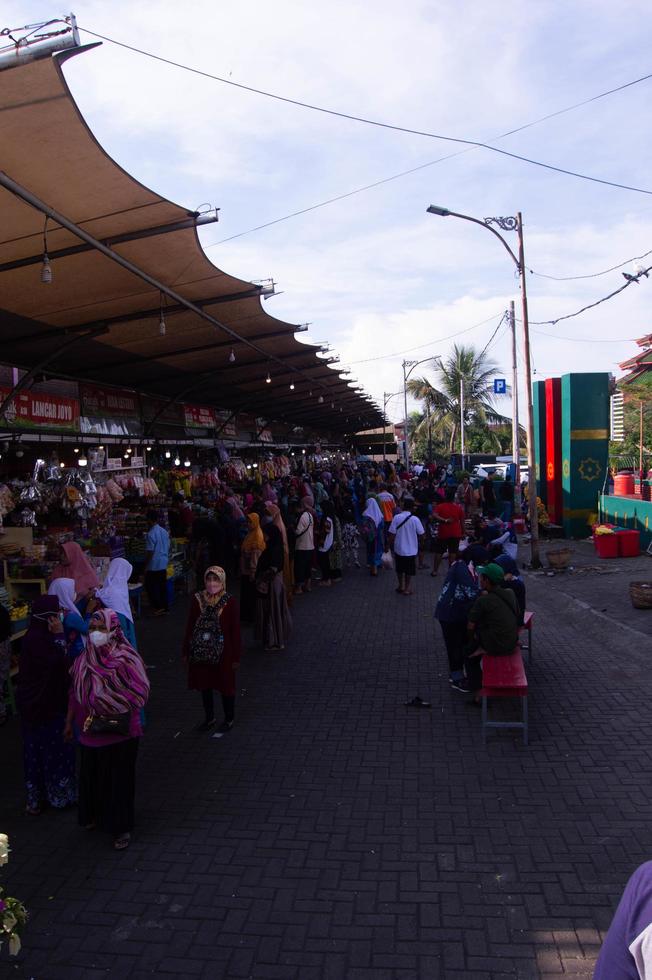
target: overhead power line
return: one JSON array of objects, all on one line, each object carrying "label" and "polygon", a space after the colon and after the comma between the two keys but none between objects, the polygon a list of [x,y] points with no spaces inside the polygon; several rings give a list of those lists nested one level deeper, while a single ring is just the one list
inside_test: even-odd
[{"label": "overhead power line", "polygon": [[[423,344],[406,349],[372,357],[354,361],[346,361],[347,365],[367,363],[395,357],[428,347],[439,344],[467,333],[495,319],[499,314],[495,314],[482,321],[444,337],[433,340]],[[501,323],[505,313],[501,314]]]},{"label": "overhead power line", "polygon": [[555,325],[559,322],[578,316],[586,311],[596,307],[618,295],[634,284],[640,284],[643,277],[648,278],[652,269],[652,265],[647,268],[642,269],[635,275],[623,274],[626,280],[624,284],[605,296],[591,303],[584,306],[575,312],[545,321],[529,321],[530,325]]},{"label": "overhead power line", "polygon": [[[652,190],[640,188],[618,182],[591,176],[540,161],[493,146],[485,142],[419,130],[332,109],[277,94],[212,74],[152,53],[82,27],[79,28],[87,34],[162,63],[187,71],[202,77],[280,102],[323,114],[378,128],[482,149],[541,168],[607,186],[652,196]],[[631,86],[652,78],[652,73],[625,84],[622,88]],[[604,96],[599,95],[588,102]]]},{"label": "overhead power line", "polygon": [[624,266],[645,258],[652,254],[652,249],[641,255],[635,256],[603,271],[591,274],[571,276],[557,276],[541,273],[531,269],[528,270],[532,275],[557,281],[572,281],[585,279],[596,278],[617,270]]}]

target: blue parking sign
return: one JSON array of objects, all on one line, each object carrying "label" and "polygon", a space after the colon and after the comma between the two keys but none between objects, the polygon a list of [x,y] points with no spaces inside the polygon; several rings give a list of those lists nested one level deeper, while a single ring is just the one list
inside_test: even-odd
[{"label": "blue parking sign", "polygon": [[507,386],[506,379],[495,379],[493,384],[494,388],[494,394],[498,395],[502,395],[506,394]]}]

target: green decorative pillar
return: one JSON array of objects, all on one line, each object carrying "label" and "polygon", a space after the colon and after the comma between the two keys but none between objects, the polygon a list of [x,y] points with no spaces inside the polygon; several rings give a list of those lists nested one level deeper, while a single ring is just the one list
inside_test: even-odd
[{"label": "green decorative pillar", "polygon": [[562,379],[562,498],[564,530],[567,536],[584,537],[590,533],[588,517],[598,511],[598,496],[602,492],[608,461],[609,419],[609,373],[576,373],[564,375]]}]

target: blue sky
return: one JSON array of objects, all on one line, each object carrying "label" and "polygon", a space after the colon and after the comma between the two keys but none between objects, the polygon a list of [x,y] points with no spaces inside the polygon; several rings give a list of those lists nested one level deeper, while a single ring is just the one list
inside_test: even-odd
[{"label": "blue sky", "polygon": [[[467,223],[428,216],[425,209],[431,201],[479,217],[524,212],[527,267],[539,272],[565,276],[594,273],[652,248],[652,196],[615,189],[542,170],[483,150],[474,150],[351,198],[224,244],[214,244],[257,225],[455,151],[459,147],[432,139],[377,129],[282,104],[180,71],[107,44],[67,63],[65,75],[86,119],[105,149],[138,179],[189,208],[208,201],[220,207],[220,223],[201,232],[211,260],[226,271],[248,280],[274,276],[282,293],[268,302],[268,312],[297,323],[311,322],[310,339],[329,342],[373,397],[400,389],[402,359],[448,353],[453,341],[440,339],[492,318],[458,339],[484,348],[510,299],[520,300],[509,259],[493,237]],[[179,4],[159,1],[137,5],[114,1],[75,4],[79,25],[209,72],[305,101],[422,130],[489,141],[497,135],[652,71],[652,29],[648,6],[640,2],[415,2],[333,0],[327,5],[289,0]],[[497,146],[569,169],[652,190],[651,80],[497,142]],[[532,326],[533,359],[538,378],[577,370],[613,370],[636,350],[629,339],[649,333],[652,282],[645,281],[595,310],[554,326]],[[599,278],[559,282],[531,275],[528,282],[532,322],[568,314],[623,283],[619,270]],[[4,1],[3,25],[14,27],[66,13],[43,3]],[[489,350],[506,374],[510,363],[507,336],[502,329]],[[387,409],[397,419],[403,414],[397,397]]]}]

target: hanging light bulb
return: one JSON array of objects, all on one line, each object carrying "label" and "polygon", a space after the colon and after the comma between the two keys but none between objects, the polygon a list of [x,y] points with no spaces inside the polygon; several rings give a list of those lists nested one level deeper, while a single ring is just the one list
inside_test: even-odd
[{"label": "hanging light bulb", "polygon": [[65,468],[65,463],[61,461],[59,465],[61,469]]},{"label": "hanging light bulb", "polygon": [[312,397],[313,393],[311,389],[309,392],[309,397]]},{"label": "hanging light bulb", "polygon": [[318,399],[318,403],[321,404],[324,402],[323,394],[322,396],[321,393]]},{"label": "hanging light bulb", "polygon": [[191,465],[191,463],[190,459],[186,458],[184,461],[184,467],[189,468]]},{"label": "hanging light bulb", "polygon": [[180,466],[180,458],[178,455],[175,457],[174,464],[176,467]]},{"label": "hanging light bulb", "polygon": [[81,455],[78,460],[78,465],[81,467],[86,467],[88,464],[88,460],[86,456],[85,455]]},{"label": "hanging light bulb", "polygon": [[73,451],[75,454],[79,454],[80,450],[79,448],[75,447]]},{"label": "hanging light bulb", "polygon": [[171,454],[169,450],[165,452],[165,457],[166,459],[170,459],[171,458]]},{"label": "hanging light bulb", "polygon": [[160,296],[160,309],[159,332],[160,336],[166,336],[166,324],[164,312],[165,310],[165,303],[166,299],[165,295],[161,291]]},{"label": "hanging light bulb", "polygon": [[53,279],[53,274],[48,254],[47,237],[47,228],[48,216],[46,216],[43,234],[43,262],[40,277],[42,284],[50,284]]},{"label": "hanging light bulb", "polygon": [[269,384],[271,383],[271,377],[269,372],[268,371],[265,381],[266,379],[266,383]]},{"label": "hanging light bulb", "polygon": [[153,447],[150,445],[151,446],[147,446],[146,449],[147,452],[151,452]]},{"label": "hanging light bulb", "polygon": [[234,363],[236,359],[236,356],[233,348],[232,347],[228,358],[229,362],[230,363]]},{"label": "hanging light bulb", "polygon": [[290,383],[290,390],[294,390],[295,388],[295,387],[294,383]]}]

